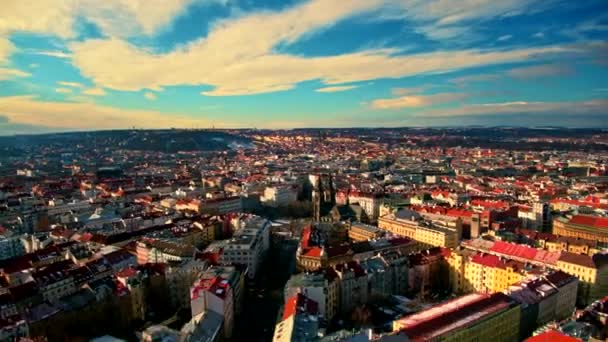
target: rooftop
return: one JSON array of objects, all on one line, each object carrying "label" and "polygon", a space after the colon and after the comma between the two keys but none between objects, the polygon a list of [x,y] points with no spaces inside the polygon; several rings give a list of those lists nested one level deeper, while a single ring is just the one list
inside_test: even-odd
[{"label": "rooftop", "polygon": [[470,294],[435,306],[419,313],[405,317],[395,322],[395,329],[403,332],[413,341],[423,341],[430,340],[448,333],[455,330],[471,326],[498,312],[505,310],[514,304],[509,297],[502,293],[496,293],[491,295],[485,294]]}]

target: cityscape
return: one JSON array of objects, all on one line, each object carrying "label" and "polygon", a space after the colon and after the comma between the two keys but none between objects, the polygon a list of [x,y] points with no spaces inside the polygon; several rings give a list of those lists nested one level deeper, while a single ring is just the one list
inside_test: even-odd
[{"label": "cityscape", "polygon": [[0,5],[0,342],[487,342],[608,342],[608,3],[604,0],[569,1],[557,0],[1,0]]}]

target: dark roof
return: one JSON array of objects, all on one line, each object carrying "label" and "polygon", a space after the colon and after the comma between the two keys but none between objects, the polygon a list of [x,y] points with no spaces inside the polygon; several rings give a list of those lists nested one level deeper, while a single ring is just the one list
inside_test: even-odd
[{"label": "dark roof", "polygon": [[574,264],[585,267],[590,268],[596,268],[596,266],[591,256],[587,256],[589,255],[571,253],[571,252],[562,251],[560,255],[559,261]]}]

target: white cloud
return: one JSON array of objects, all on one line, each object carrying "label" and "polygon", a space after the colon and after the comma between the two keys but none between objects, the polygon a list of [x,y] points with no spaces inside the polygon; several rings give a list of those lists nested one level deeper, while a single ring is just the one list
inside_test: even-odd
[{"label": "white cloud", "polygon": [[67,87],[80,88],[84,88],[84,85],[80,83],[76,82],[64,81],[58,81],[57,84],[63,86]]},{"label": "white cloud", "polygon": [[[426,34],[429,38],[440,40],[454,38],[464,39],[468,35],[473,34],[472,24],[476,22],[482,22],[497,18],[542,11],[551,7],[552,1],[540,0],[475,0],[471,1],[453,0],[412,0],[410,1],[395,1],[401,8],[397,15],[414,22],[418,24],[417,31]],[[394,7],[387,9],[387,15],[394,17],[396,10]]]},{"label": "white cloud", "polygon": [[527,79],[543,77],[552,76],[561,76],[573,74],[574,70],[572,68],[566,65],[546,64],[547,65],[542,65],[526,67],[515,68],[508,71],[507,74],[512,77],[522,79]]},{"label": "white cloud", "polygon": [[31,74],[17,69],[5,68],[0,67],[0,81],[2,80],[6,80],[18,77],[27,77],[31,76]]},{"label": "white cloud", "polygon": [[345,86],[336,86],[320,88],[315,90],[317,92],[322,92],[326,93],[339,92],[350,90],[359,87],[356,85],[347,85]]},{"label": "white cloud", "polygon": [[493,81],[499,79],[500,76],[496,74],[480,74],[476,75],[471,75],[459,77],[449,80],[449,82],[455,83],[461,85],[477,82]]},{"label": "white cloud", "polygon": [[541,39],[545,37],[545,34],[542,32],[538,32],[534,34],[533,33],[532,37],[535,38]]},{"label": "white cloud", "polygon": [[448,103],[457,101],[465,98],[468,94],[460,93],[437,93],[439,94],[425,95],[408,95],[395,98],[380,99],[372,100],[371,107],[375,109],[390,109],[413,108],[424,107],[436,104]]},{"label": "white cloud", "polygon": [[58,93],[66,94],[70,94],[72,93],[72,89],[68,88],[57,88],[54,90]]},{"label": "white cloud", "polygon": [[86,95],[97,96],[104,96],[106,93],[103,88],[96,87],[94,88],[90,88],[83,91],[82,90],[82,94]]},{"label": "white cloud", "polygon": [[455,108],[427,110],[418,114],[422,116],[457,116],[478,115],[501,114],[525,114],[544,113],[567,114],[604,114],[608,115],[608,100],[602,99],[596,100],[561,102],[534,102],[518,101],[499,103],[494,103],[467,105]]},{"label": "white cloud", "polygon": [[[0,14],[0,64],[4,61],[12,50],[7,39],[2,37],[18,31],[31,32],[57,36],[65,39],[75,37],[74,26],[78,17],[83,17],[98,25],[106,36],[129,37],[141,34],[151,35],[166,26],[194,0],[85,0],[37,0],[33,1],[13,0],[2,0]],[[42,54],[60,58],[68,58],[69,54],[52,52]]]},{"label": "white cloud", "polygon": [[423,86],[404,88],[393,88],[391,93],[395,96],[399,96],[412,95],[417,93],[421,93],[429,87],[428,85],[423,85]]},{"label": "white cloud", "polygon": [[147,93],[144,93],[144,97],[149,100],[153,100],[152,101],[157,99],[157,95],[153,93],[149,92],[145,92]]},{"label": "white cloud", "polygon": [[509,40],[514,36],[510,35],[505,35],[501,36],[496,40],[501,41],[505,41]]},{"label": "white cloud", "polygon": [[[6,60],[15,47],[14,46],[10,40],[0,35],[0,65],[2,65]],[[1,30],[0,33],[1,35]]]},{"label": "white cloud", "polygon": [[[41,126],[58,129],[77,129],[88,130],[125,128],[135,126],[145,128],[165,128],[172,127],[181,128],[204,127],[210,126],[208,120],[188,117],[180,114],[141,110],[129,110],[97,105],[91,102],[84,103],[39,101],[32,96],[15,96],[13,97],[0,97],[0,113],[9,119],[10,123]],[[213,122],[217,126],[223,126],[222,122]]]},{"label": "white cloud", "polygon": [[[92,40],[72,45],[74,64],[80,69],[82,74],[101,86],[112,89],[132,91],[178,85],[213,85],[214,89],[202,94],[218,96],[252,94],[292,89],[298,82],[319,79],[326,84],[350,83],[381,78],[397,78],[428,73],[446,72],[475,66],[524,61],[534,57],[576,50],[572,48],[556,47],[528,48],[508,51],[485,51],[477,50],[443,51],[403,56],[391,56],[392,50],[375,50],[325,57],[306,57],[272,54],[271,47],[279,41],[269,41],[263,30],[282,31],[273,25],[257,28],[244,25],[238,32],[260,33],[261,42],[254,36],[234,34],[232,27],[223,27],[219,32],[213,31],[209,37],[176,51],[165,54],[155,54],[117,39],[101,40]],[[241,41],[244,37],[251,41]]]},{"label": "white cloud", "polygon": [[42,55],[52,57],[63,59],[67,59],[71,58],[71,54],[67,52],[60,51],[40,50],[35,50],[33,51],[29,51],[30,53],[38,55]]},{"label": "white cloud", "polygon": [[60,1],[52,0],[39,0],[33,1],[11,0],[3,0],[0,15],[0,33],[5,32],[24,31],[55,35],[66,38],[74,36],[72,28],[75,17],[74,9],[77,3],[75,0],[64,0]]},{"label": "white cloud", "polygon": [[168,24],[192,2],[192,0],[106,0],[102,1],[94,0],[81,0],[79,6],[78,5],[76,11],[99,26],[104,33],[110,36],[117,37],[124,37],[131,36],[142,33],[148,35],[152,34]]}]

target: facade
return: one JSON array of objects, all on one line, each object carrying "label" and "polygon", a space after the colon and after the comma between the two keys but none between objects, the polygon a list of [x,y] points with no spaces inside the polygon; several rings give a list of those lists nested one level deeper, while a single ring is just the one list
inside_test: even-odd
[{"label": "facade", "polygon": [[472,292],[491,293],[504,291],[511,285],[521,281],[525,276],[524,264],[516,261],[501,258],[497,256],[458,249],[453,251],[448,259],[450,267],[450,282],[452,286],[452,291],[456,293],[465,293]]},{"label": "facade", "polygon": [[322,320],[329,321],[339,313],[340,305],[340,286],[338,276],[333,269],[329,268],[311,273],[302,273],[294,275],[289,279],[285,287],[285,298],[287,299],[299,293],[300,293],[311,299],[318,304],[319,316]]},{"label": "facade", "polygon": [[493,294],[470,294],[435,306],[431,308],[403,318],[393,322],[393,331],[403,333],[412,341],[501,341],[508,342],[517,341],[519,337],[520,319],[520,306],[514,301],[503,293]]},{"label": "facade", "polygon": [[597,299],[602,298],[604,294],[608,292],[608,254],[603,254],[599,253],[592,256],[581,254],[577,254],[564,251],[560,252],[551,252],[534,248],[524,245],[515,244],[499,241],[494,242],[477,239],[463,242],[462,246],[469,249],[545,268],[562,271],[575,276],[580,280],[578,293],[579,295],[579,303],[586,305]]},{"label": "facade", "polygon": [[287,298],[278,322],[274,331],[273,342],[289,342],[293,341],[304,342],[309,342],[318,341],[319,323],[318,314],[319,316],[318,303],[300,293],[298,293],[288,298]]},{"label": "facade", "polygon": [[233,335],[234,321],[234,303],[233,292],[228,280],[220,277],[202,279],[194,283],[191,289],[191,312],[194,317],[206,311],[211,311],[223,316],[225,337],[229,338]]},{"label": "facade", "polygon": [[435,247],[430,249],[407,255],[407,286],[404,291],[399,293],[407,293],[411,296],[416,296],[420,298],[426,298],[432,294],[449,289],[449,277],[450,273],[448,259],[451,253],[449,249],[440,247]]},{"label": "facade", "polygon": [[247,274],[250,279],[254,279],[265,256],[270,246],[270,221],[257,216],[240,218],[234,223],[237,228],[231,239],[216,241],[209,245],[205,251],[219,254],[220,258],[220,263],[224,265],[245,265],[247,268]]},{"label": "facade", "polygon": [[518,212],[518,217],[520,221],[522,228],[527,229],[545,232],[550,232],[552,224],[551,208],[549,203],[545,202],[536,202],[531,206],[520,206]]},{"label": "facade", "polygon": [[358,203],[362,208],[365,211],[366,215],[370,222],[377,222],[379,215],[381,206],[384,202],[383,196],[379,194],[367,193],[354,192],[349,194],[348,199],[349,203],[352,204]]},{"label": "facade", "polygon": [[243,208],[242,199],[240,196],[233,196],[231,197],[222,198],[214,199],[210,199],[203,201],[201,210],[200,212],[204,214],[217,215],[217,214],[221,215],[231,213],[236,213],[241,212]]},{"label": "facade", "polygon": [[608,247],[608,218],[596,216],[584,215],[576,215],[569,219],[563,218],[556,218],[553,222],[553,234],[561,236],[572,237],[581,239],[598,241],[599,247]]},{"label": "facade", "polygon": [[283,207],[297,200],[297,189],[292,186],[286,185],[276,186],[270,186],[265,188],[263,195],[259,198],[263,205],[275,208],[279,207]]},{"label": "facade", "polygon": [[605,297],[608,292],[608,254],[597,254],[591,256],[566,252],[561,252],[559,260],[557,262],[557,268],[566,273],[576,276],[580,281],[578,290],[579,302],[587,305],[595,300]]},{"label": "facade", "polygon": [[366,303],[368,299],[368,276],[364,268],[357,262],[352,261],[348,263],[337,265],[335,268],[340,284],[340,312],[345,313],[349,313],[357,306]]},{"label": "facade", "polygon": [[333,177],[331,174],[310,174],[308,180],[308,182],[312,188],[311,197],[313,208],[313,218],[316,222],[320,222],[321,220],[325,220],[336,203],[336,196],[334,188]]},{"label": "facade", "polygon": [[457,224],[452,227],[446,226],[442,226],[437,222],[431,222],[423,220],[421,215],[416,212],[407,210],[403,210],[378,218],[378,224],[379,228],[401,236],[407,237],[415,240],[424,247],[443,247],[454,248],[458,245],[462,232],[461,230],[462,226]]},{"label": "facade", "polygon": [[32,276],[38,285],[40,293],[42,294],[43,299],[52,302],[56,302],[61,298],[72,294],[77,291],[76,284],[67,267],[63,265],[56,267],[53,265],[32,274]]},{"label": "facade", "polygon": [[176,308],[189,308],[190,304],[190,289],[193,283],[198,279],[200,279],[203,273],[209,266],[207,262],[198,260],[188,260],[190,261],[185,261],[178,265],[172,265],[166,268],[165,277],[169,294],[169,300],[172,306]]},{"label": "facade", "polygon": [[21,240],[17,235],[12,237],[0,237],[0,260],[4,260],[9,259],[25,254],[25,247]]},{"label": "facade", "polygon": [[352,222],[348,230],[348,235],[351,240],[358,241],[364,241],[373,240],[382,237],[385,232],[377,227],[358,222]]},{"label": "facade", "polygon": [[196,249],[189,245],[166,241],[153,239],[143,239],[139,241],[138,240],[136,248],[138,264],[155,263],[179,262],[192,260]]}]

